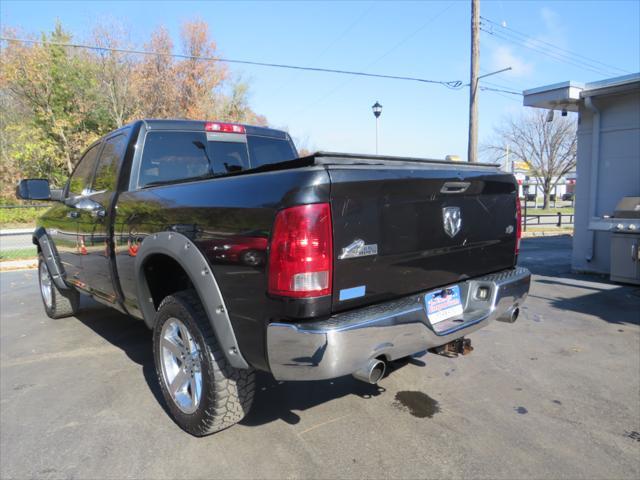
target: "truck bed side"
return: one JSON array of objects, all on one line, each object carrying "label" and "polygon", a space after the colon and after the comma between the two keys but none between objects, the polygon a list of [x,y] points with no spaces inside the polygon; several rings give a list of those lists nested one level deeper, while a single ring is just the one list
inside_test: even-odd
[{"label": "truck bed side", "polygon": [[[226,303],[239,345],[245,358],[256,366],[265,366],[264,339],[265,323],[274,316],[282,313],[282,303],[268,298],[266,294],[266,249],[268,239],[277,210],[299,204],[325,202],[329,201],[329,178],[326,170],[320,166],[282,171],[257,173],[225,177],[209,180],[154,187],[121,193],[119,198],[115,223],[116,264],[127,310],[140,317],[134,271],[136,247],[149,235],[165,230],[175,231],[190,238],[201,250],[208,260]],[[246,251],[259,257],[258,262],[249,262]]]}]

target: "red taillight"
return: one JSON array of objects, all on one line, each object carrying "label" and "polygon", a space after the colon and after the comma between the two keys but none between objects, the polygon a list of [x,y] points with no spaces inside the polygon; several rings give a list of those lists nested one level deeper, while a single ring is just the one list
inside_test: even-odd
[{"label": "red taillight", "polygon": [[238,133],[245,134],[245,127],[241,125],[225,123],[213,122],[205,122],[205,130],[209,132],[232,133]]},{"label": "red taillight", "polygon": [[332,280],[332,224],[329,203],[322,203],[291,207],[280,211],[276,217],[271,238],[269,259],[268,290],[270,294],[291,297],[313,297],[331,294]]},{"label": "red taillight", "polygon": [[521,202],[518,194],[516,192],[516,243],[515,254],[517,255],[519,254],[521,237],[522,235],[522,221]]}]

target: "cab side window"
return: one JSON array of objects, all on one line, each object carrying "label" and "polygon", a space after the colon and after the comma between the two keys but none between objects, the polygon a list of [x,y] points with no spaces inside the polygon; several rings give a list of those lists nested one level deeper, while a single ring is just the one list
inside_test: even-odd
[{"label": "cab side window", "polygon": [[207,156],[206,147],[207,140],[204,132],[178,132],[150,131],[146,136],[141,163],[141,170],[139,180],[140,187],[156,184],[167,183],[205,175],[210,171],[209,161]]},{"label": "cab side window", "polygon": [[124,154],[127,144],[127,139],[124,134],[120,134],[110,138],[104,142],[104,147],[101,154],[94,181],[92,191],[96,192],[107,191],[114,191],[116,188],[117,175],[119,164]]},{"label": "cab side window", "polygon": [[91,184],[101,144],[99,143],[89,149],[80,160],[69,180],[68,195],[69,197],[73,197],[91,194]]}]

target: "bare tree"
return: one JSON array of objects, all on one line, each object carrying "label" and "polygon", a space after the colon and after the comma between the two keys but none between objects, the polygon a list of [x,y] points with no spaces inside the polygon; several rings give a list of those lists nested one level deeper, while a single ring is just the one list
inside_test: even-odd
[{"label": "bare tree", "polygon": [[120,128],[133,116],[136,110],[135,99],[131,83],[132,74],[135,66],[135,59],[130,55],[116,50],[129,48],[128,32],[118,24],[114,22],[110,24],[106,23],[97,24],[93,31],[93,43],[104,50],[97,51],[96,75],[103,92],[104,97],[107,103],[107,109],[109,116],[116,127]]},{"label": "bare tree", "polygon": [[484,147],[485,152],[490,154],[493,159],[500,161],[506,157],[506,152],[516,160],[527,164],[531,170],[531,174],[537,178],[542,185],[544,196],[543,208],[548,208],[549,204],[550,194],[563,175],[571,171],[576,166],[577,137],[575,120],[570,117],[556,117],[554,121],[547,122],[547,112],[543,110],[532,111],[517,117],[508,118],[502,125],[495,130],[496,136],[495,140]]}]

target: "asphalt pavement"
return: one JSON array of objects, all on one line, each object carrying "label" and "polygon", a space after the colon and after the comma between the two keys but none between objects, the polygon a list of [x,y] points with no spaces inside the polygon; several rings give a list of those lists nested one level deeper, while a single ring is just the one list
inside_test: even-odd
[{"label": "asphalt pavement", "polygon": [[535,273],[531,293],[519,320],[512,325],[497,322],[471,335],[475,351],[468,356],[451,359],[431,354],[392,365],[392,371],[376,388],[348,377],[315,383],[279,383],[261,374],[253,412],[240,424],[207,438],[193,438],[179,429],[164,411],[153,371],[150,333],[143,324],[87,300],[77,317],[52,321],[45,316],[39,296],[35,270],[0,274],[0,478],[390,478],[640,478],[640,288],[614,284],[601,277],[570,274],[570,238],[547,237],[524,240],[520,261]]}]

